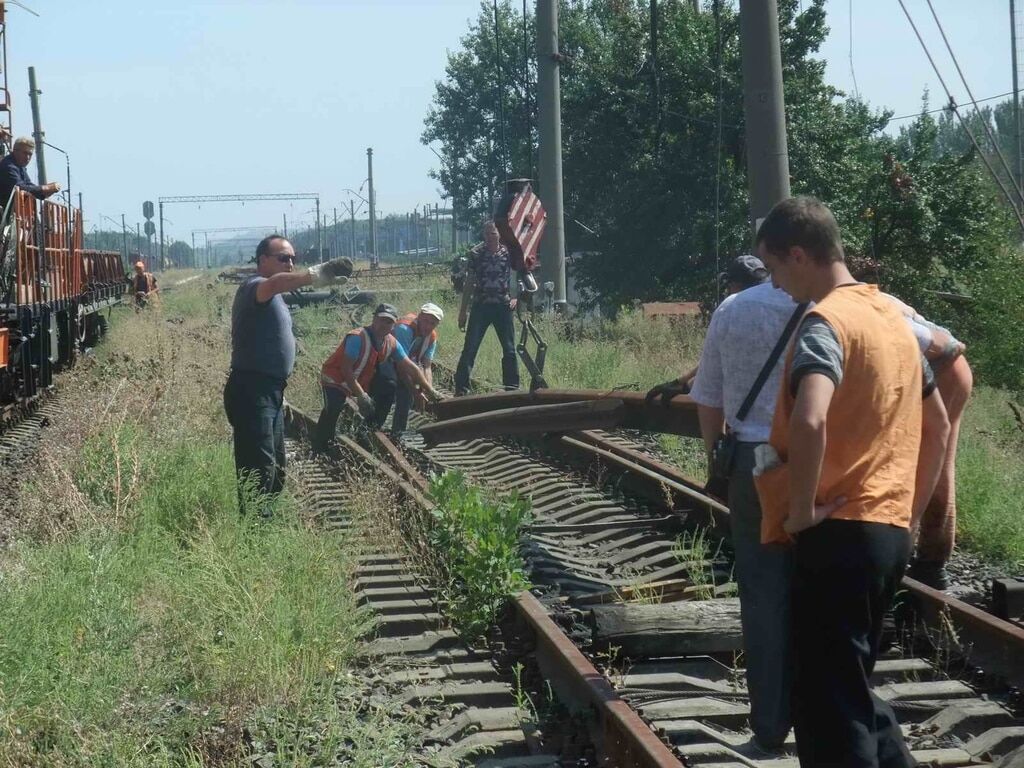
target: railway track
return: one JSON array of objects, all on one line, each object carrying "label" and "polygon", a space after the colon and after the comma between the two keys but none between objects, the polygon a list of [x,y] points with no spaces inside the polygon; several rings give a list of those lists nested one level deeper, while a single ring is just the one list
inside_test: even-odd
[{"label": "railway track", "polygon": [[[588,713],[587,730],[598,765],[643,766],[796,766],[792,736],[784,753],[767,756],[752,745],[746,723],[750,711],[742,674],[742,651],[734,633],[683,638],[675,649],[673,636],[650,628],[606,633],[601,616],[623,623],[639,617],[639,623],[703,596],[729,613],[732,589],[727,553],[679,535],[693,524],[721,534],[728,512],[671,469],[660,464],[624,435],[590,431],[535,440],[507,441],[477,439],[429,447],[413,432],[397,444],[378,431],[364,447],[344,437],[342,461],[387,476],[408,502],[427,506],[425,473],[452,469],[497,492],[516,491],[532,498],[533,518],[524,538],[524,553],[538,597],[526,592],[513,602],[525,635],[514,642],[529,650],[532,663],[571,713]],[[1024,744],[1024,719],[1018,718],[1012,688],[1020,678],[1012,660],[1024,649],[1024,638],[1003,622],[908,580],[908,595],[918,612],[892,625],[889,648],[874,673],[875,690],[895,706],[913,753],[924,764],[955,766],[996,763]],[[435,642],[453,642],[431,592],[403,560],[397,546],[368,554],[357,587],[382,617],[380,642],[413,648],[427,671],[445,663],[445,656],[421,649]],[[531,740],[519,741],[509,719],[496,718],[492,735],[518,760]],[[540,765],[569,765],[564,754],[547,751],[542,737],[531,756]],[[454,699],[477,684],[500,685],[501,670],[497,678],[481,677],[466,688],[450,687]],[[920,617],[927,623],[924,638],[908,634]],[[425,676],[449,674],[419,670]]]}]

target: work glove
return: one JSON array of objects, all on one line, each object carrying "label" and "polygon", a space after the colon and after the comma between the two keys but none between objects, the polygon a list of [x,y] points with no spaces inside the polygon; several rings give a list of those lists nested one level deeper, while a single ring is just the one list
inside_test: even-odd
[{"label": "work glove", "polygon": [[646,403],[649,405],[660,395],[663,406],[667,407],[672,399],[676,396],[682,394],[689,394],[691,386],[687,383],[681,383],[676,379],[660,384],[648,391],[645,398]]},{"label": "work glove", "polygon": [[347,258],[339,258],[320,265],[314,265],[310,268],[310,272],[313,276],[313,287],[322,287],[342,285],[346,283],[353,270],[353,266],[351,260]]},{"label": "work glove", "polygon": [[374,401],[366,392],[358,396],[356,403],[360,413],[364,419],[369,420],[373,418],[375,414],[376,408]]},{"label": "work glove", "polygon": [[443,395],[431,386],[427,388],[421,389],[421,392],[428,401],[434,403],[438,402],[443,399]]}]

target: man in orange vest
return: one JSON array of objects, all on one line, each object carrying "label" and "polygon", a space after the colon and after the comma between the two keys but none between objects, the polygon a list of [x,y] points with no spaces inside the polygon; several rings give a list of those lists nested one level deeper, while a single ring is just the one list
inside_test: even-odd
[{"label": "man in orange vest", "polygon": [[419,366],[410,360],[407,353],[391,333],[398,318],[397,310],[389,304],[379,304],[375,310],[371,325],[348,332],[342,342],[323,365],[321,379],[324,405],[318,420],[314,437],[314,450],[323,451],[334,437],[338,419],[347,397],[353,397],[361,414],[370,427],[379,428],[387,413],[393,393],[393,383],[377,375],[379,366],[386,362],[393,361],[398,374],[412,381],[426,397],[434,401],[441,399]]},{"label": "man in orange vest", "polygon": [[[399,320],[392,333],[411,361],[421,369],[426,380],[432,385],[432,361],[436,355],[438,334],[437,329],[444,316],[443,310],[436,304],[429,302],[421,307],[418,313],[409,313]],[[379,371],[379,375],[388,377],[395,382],[394,399],[395,412],[392,421],[392,433],[398,435],[406,430],[410,408],[416,398],[416,393],[410,383],[405,381],[395,381],[398,377],[393,365],[389,362],[383,364]],[[390,408],[390,402],[377,401],[384,409],[384,417]]]},{"label": "man in orange vest", "polygon": [[135,311],[137,312],[148,305],[149,298],[159,292],[156,278],[152,273],[146,272],[144,263],[141,260],[134,263],[134,274],[132,281],[135,300]]},{"label": "man in orange vest", "polygon": [[911,546],[911,528],[917,525],[939,477],[950,427],[941,398],[934,393],[934,378],[901,311],[874,286],[856,282],[847,268],[838,225],[830,210],[814,198],[797,197],[778,202],[762,223],[756,236],[758,252],[777,284],[799,302],[815,302],[801,322],[788,353],[768,445],[759,450],[755,479],[762,507],[762,542],[795,542],[793,553],[792,608],[795,669],[793,715],[800,766],[915,766],[891,707],[873,694],[870,681],[880,645],[883,620],[906,568]]}]

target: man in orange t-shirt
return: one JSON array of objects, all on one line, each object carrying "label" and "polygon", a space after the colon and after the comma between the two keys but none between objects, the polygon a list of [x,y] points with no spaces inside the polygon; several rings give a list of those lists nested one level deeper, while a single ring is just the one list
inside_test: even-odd
[{"label": "man in orange t-shirt", "polygon": [[891,707],[872,693],[870,679],[881,641],[882,622],[905,570],[911,546],[910,528],[916,525],[938,479],[950,426],[944,408],[911,330],[897,307],[873,286],[855,282],[846,266],[838,224],[829,209],[813,198],[797,197],[778,202],[763,222],[757,234],[758,255],[772,273],[773,282],[799,302],[815,302],[800,324],[787,358],[769,441],[783,463],[763,470],[755,479],[763,509],[762,540],[767,543],[795,537],[791,611],[795,665],[793,720],[801,766],[882,766],[896,768],[914,765]]}]

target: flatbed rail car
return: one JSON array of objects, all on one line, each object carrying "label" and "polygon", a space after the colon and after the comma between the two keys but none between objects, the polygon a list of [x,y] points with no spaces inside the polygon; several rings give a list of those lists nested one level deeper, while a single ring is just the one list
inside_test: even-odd
[{"label": "flatbed rail car", "polygon": [[22,190],[15,188],[0,235],[0,415],[16,407],[28,405],[52,385],[54,372],[73,363],[82,346],[94,344],[107,325],[101,311],[122,301],[128,286],[120,254],[116,252],[89,251],[83,248],[82,219],[79,211],[51,201],[41,202]]}]

